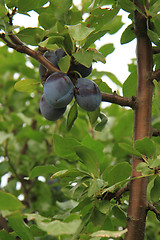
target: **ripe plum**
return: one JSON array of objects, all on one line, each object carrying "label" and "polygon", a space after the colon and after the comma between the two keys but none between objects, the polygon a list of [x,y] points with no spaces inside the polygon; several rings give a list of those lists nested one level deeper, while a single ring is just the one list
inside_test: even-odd
[{"label": "ripe plum", "polygon": [[99,88],[96,83],[91,80],[90,80],[86,78],[78,78],[76,83],[75,86],[75,98],[77,102],[80,107],[87,111],[94,111],[97,109],[101,102],[101,93],[99,89]]},{"label": "ripe plum", "polygon": [[47,120],[51,121],[55,121],[61,117],[65,111],[66,109],[66,107],[62,108],[56,108],[56,109],[47,102],[44,96],[44,94],[43,94],[40,100],[40,109],[41,113]]},{"label": "ripe plum", "polygon": [[62,108],[67,106],[71,101],[74,95],[74,86],[72,82],[69,77],[65,74],[60,72],[56,72],[52,74],[46,79],[44,86],[44,95],[46,100],[49,104],[55,108]]}]

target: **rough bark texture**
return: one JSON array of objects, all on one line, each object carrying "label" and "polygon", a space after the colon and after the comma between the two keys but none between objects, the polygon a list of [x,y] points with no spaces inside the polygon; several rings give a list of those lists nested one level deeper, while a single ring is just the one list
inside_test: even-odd
[{"label": "rough bark texture", "polygon": [[[147,31],[146,18],[138,12],[136,10],[135,15],[135,32],[137,39],[137,71],[138,75],[137,82],[137,102],[135,110],[134,131],[134,141],[142,139],[145,137],[151,137],[152,133],[151,124],[152,102],[153,89],[153,85],[151,79],[153,63],[152,52],[152,46],[150,41],[147,35]],[[127,224],[128,232],[125,237],[126,240],[144,240],[145,227],[147,208],[148,203],[147,202],[146,190],[147,190],[148,178],[140,178],[142,179],[132,180],[130,187],[130,194],[128,214],[127,220]],[[137,172],[136,169],[137,165],[143,160],[133,156],[132,169],[132,177],[136,177],[140,175],[140,172]],[[133,2],[140,7],[143,12],[145,11],[139,4],[137,0]]]}]

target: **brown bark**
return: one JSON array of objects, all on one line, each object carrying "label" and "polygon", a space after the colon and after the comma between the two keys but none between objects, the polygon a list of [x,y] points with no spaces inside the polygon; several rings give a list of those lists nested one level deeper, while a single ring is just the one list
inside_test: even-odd
[{"label": "brown bark", "polygon": [[[152,46],[150,41],[147,35],[147,31],[146,18],[136,11],[135,14],[135,32],[137,39],[137,71],[138,75],[137,80],[137,102],[135,110],[134,127],[134,141],[142,139],[145,137],[151,137],[152,133],[151,124],[152,102],[153,88],[152,80],[151,79],[153,63],[152,52]],[[147,178],[141,178],[132,181],[130,187],[130,194],[128,214],[127,221],[127,225],[128,231],[125,237],[125,240],[143,240],[144,238],[146,217],[147,211],[147,205],[148,207],[146,192],[147,188],[148,180]],[[137,172],[136,167],[143,160],[137,157],[133,157],[132,166],[132,177],[136,177],[140,175],[140,172]],[[144,13],[144,8],[139,5],[138,0],[134,0],[134,3],[140,7]]]}]

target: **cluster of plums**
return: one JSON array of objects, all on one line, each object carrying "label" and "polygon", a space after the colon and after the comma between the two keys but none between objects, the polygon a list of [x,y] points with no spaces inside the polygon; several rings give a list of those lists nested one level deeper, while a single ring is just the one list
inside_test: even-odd
[{"label": "cluster of plums", "polygon": [[[89,75],[92,70],[92,65],[89,69],[83,65],[79,63],[77,64],[73,64],[72,71],[79,72],[82,78],[77,78],[75,85],[72,82],[70,78],[67,74],[61,72],[57,72],[53,73],[47,77],[44,83],[43,90],[43,94],[40,101],[40,110],[42,114],[47,120],[51,121],[55,121],[61,117],[64,113],[68,104],[71,102],[74,96],[77,102],[80,107],[87,111],[95,111],[100,104],[101,100],[101,93],[96,83],[84,77]],[[67,54],[61,48],[54,51],[48,51],[43,54],[55,67],[59,69],[58,64],[59,60]],[[47,74],[47,70],[41,63],[39,66],[39,73],[42,80]]]}]

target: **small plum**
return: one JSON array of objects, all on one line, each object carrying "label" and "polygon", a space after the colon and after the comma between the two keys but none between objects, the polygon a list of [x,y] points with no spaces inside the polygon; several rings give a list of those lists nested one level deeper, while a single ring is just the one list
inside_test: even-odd
[{"label": "small plum", "polygon": [[[45,52],[43,56],[49,60],[55,67],[58,67],[57,58],[56,54],[54,53],[56,52],[52,50],[50,51]],[[39,74],[41,79],[43,79],[44,76],[45,78],[45,76],[47,72],[47,71],[46,67],[41,64],[39,64]]]},{"label": "small plum", "polygon": [[44,86],[44,95],[46,100],[49,104],[55,108],[62,108],[67,106],[71,101],[74,95],[74,86],[72,82],[69,77],[65,74],[60,72],[56,72],[52,74],[46,79]]},{"label": "small plum", "polygon": [[40,109],[41,113],[47,120],[51,121],[55,121],[59,119],[64,113],[66,109],[66,107],[62,108],[56,108],[56,110],[53,106],[49,105],[44,96],[44,94],[43,94],[40,100]]},{"label": "small plum", "polygon": [[66,55],[65,51],[61,48],[60,48],[56,50],[55,53],[57,60],[57,67],[58,65],[58,61]]},{"label": "small plum", "polygon": [[94,111],[97,109],[101,102],[101,93],[99,89],[99,88],[96,83],[89,79],[85,78],[78,78],[75,85],[75,98],[77,102],[80,107],[87,111]]},{"label": "small plum", "polygon": [[[46,57],[55,67],[59,69],[58,63],[60,59],[66,55],[65,51],[61,48],[60,48],[55,51],[51,50],[44,53],[44,57]],[[41,64],[39,64],[39,74],[41,79],[43,79],[46,75],[47,71],[46,67],[45,67]]]},{"label": "small plum", "polygon": [[78,64],[74,64],[73,66],[73,70],[79,72],[81,74],[82,78],[84,78],[91,74],[92,70],[92,64],[89,68],[79,63]]}]

